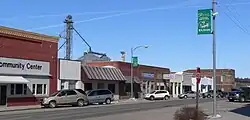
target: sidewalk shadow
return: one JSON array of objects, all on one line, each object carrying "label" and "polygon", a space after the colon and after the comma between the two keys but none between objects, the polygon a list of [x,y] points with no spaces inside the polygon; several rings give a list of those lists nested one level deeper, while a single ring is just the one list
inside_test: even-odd
[{"label": "sidewalk shadow", "polygon": [[250,104],[248,104],[244,106],[243,107],[232,110],[230,112],[236,113],[242,115],[249,117],[250,117],[250,111],[249,113],[250,109]]}]

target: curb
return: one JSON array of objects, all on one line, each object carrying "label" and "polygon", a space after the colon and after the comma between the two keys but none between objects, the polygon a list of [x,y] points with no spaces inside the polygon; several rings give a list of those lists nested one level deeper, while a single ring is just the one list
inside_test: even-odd
[{"label": "curb", "polygon": [[9,112],[21,111],[30,110],[42,109],[42,107],[38,107],[36,108],[30,108],[16,109],[6,109],[0,110],[0,113]]}]

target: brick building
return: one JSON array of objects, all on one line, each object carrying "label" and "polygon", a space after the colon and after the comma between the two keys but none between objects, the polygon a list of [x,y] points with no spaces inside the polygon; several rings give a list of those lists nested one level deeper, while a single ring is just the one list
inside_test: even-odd
[{"label": "brick building", "polygon": [[[216,78],[217,88],[218,90],[231,91],[232,88],[235,88],[235,70],[233,69],[217,69],[216,72]],[[201,77],[207,77],[212,78],[213,76],[213,69],[201,69]],[[183,72],[192,73],[196,73],[196,70],[194,69],[188,69],[190,70],[186,70]]]},{"label": "brick building", "polygon": [[[165,80],[162,79],[163,74],[168,74],[170,73],[170,69],[169,68],[165,68],[153,66],[143,65],[139,65],[139,66],[133,69],[134,79],[134,88],[135,96],[138,93],[148,93],[154,90],[159,89],[169,89],[168,85],[170,84],[169,81]],[[128,96],[128,95],[130,91],[130,84],[131,80],[130,76],[131,72],[131,64],[127,62],[117,61],[98,61],[94,62],[91,62],[87,63],[88,65],[93,66],[109,66],[114,67],[120,69],[124,76],[126,77],[126,81],[124,85],[125,91],[124,96]]]},{"label": "brick building", "polygon": [[57,90],[57,56],[58,42],[59,38],[51,36],[44,35],[21,30],[0,26],[0,93],[0,107],[4,106],[27,105],[40,103],[37,98],[47,96]]},{"label": "brick building", "polygon": [[235,78],[235,84],[236,88],[245,87],[246,86],[250,86],[250,78]]}]

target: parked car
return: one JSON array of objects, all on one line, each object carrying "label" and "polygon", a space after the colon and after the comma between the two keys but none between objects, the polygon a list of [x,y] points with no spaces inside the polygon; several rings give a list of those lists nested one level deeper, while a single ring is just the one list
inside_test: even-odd
[{"label": "parked car", "polygon": [[231,102],[237,101],[244,102],[250,100],[250,87],[242,87],[238,90],[240,91],[233,91],[229,93],[228,100]]},{"label": "parked car", "polygon": [[86,93],[81,89],[74,89],[70,90],[61,90],[54,93],[50,96],[48,97],[42,98],[40,102],[42,106],[53,108],[57,107],[59,105],[69,105],[80,106],[80,107],[88,105],[88,101]]},{"label": "parked car", "polygon": [[[213,98],[214,94],[213,96],[213,90],[209,90],[208,92],[204,93],[202,93],[202,97],[205,98]],[[221,90],[217,90],[216,92],[216,96],[217,98],[221,98],[226,97],[225,95],[227,94],[224,94]]]},{"label": "parked car", "polygon": [[150,92],[152,93],[146,94],[144,98],[146,99],[153,100],[162,99],[166,100],[170,98],[170,95],[168,91],[166,90],[156,90],[154,91]]},{"label": "parked car", "polygon": [[86,91],[87,96],[89,104],[97,103],[101,104],[105,103],[107,104],[111,104],[112,101],[114,101],[114,97],[113,93],[109,90],[105,89],[99,89],[95,90],[90,90]]},{"label": "parked car", "polygon": [[192,98],[196,98],[196,92],[192,91],[189,91],[182,94],[180,94],[179,93],[178,98],[182,99],[185,98],[183,99]]}]

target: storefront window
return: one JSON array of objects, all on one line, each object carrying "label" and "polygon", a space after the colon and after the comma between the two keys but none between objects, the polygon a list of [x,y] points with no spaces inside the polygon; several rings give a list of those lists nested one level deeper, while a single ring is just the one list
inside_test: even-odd
[{"label": "storefront window", "polygon": [[44,89],[43,93],[46,94],[47,94],[47,86],[48,85],[44,84]]},{"label": "storefront window", "polygon": [[19,95],[23,93],[23,84],[16,84],[15,94]]},{"label": "storefront window", "polygon": [[32,86],[32,94],[35,94],[36,86],[34,83]]},{"label": "storefront window", "polygon": [[85,91],[90,90],[92,90],[92,83],[84,83],[84,87]]},{"label": "storefront window", "polygon": [[175,94],[177,94],[177,88],[176,90],[177,86],[177,83],[175,83]]},{"label": "storefront window", "polygon": [[69,81],[69,89],[75,89],[76,81]]},{"label": "storefront window", "polygon": [[164,86],[160,86],[160,90],[164,90]]},{"label": "storefront window", "polygon": [[23,92],[25,96],[27,93],[27,84],[24,84],[24,91]]},{"label": "storefront window", "polygon": [[42,92],[43,84],[37,84],[36,94],[42,94],[43,90]]},{"label": "storefront window", "polygon": [[97,85],[97,89],[104,89],[105,87],[104,88],[104,83],[98,83]]},{"label": "storefront window", "polygon": [[178,94],[181,94],[181,83],[178,83]]},{"label": "storefront window", "polygon": [[11,84],[11,95],[14,95],[15,89],[15,85],[13,84]]},{"label": "storefront window", "polygon": [[27,93],[27,84],[12,84],[9,86],[11,86],[10,90],[11,88],[10,93],[12,95],[26,95]]},{"label": "storefront window", "polygon": [[115,84],[108,84],[108,89],[113,93],[117,92],[115,90]]},{"label": "storefront window", "polygon": [[32,84],[32,94],[37,95],[46,95],[47,93],[47,84]]},{"label": "storefront window", "polygon": [[61,89],[64,89],[65,87],[65,81],[61,80]]}]

